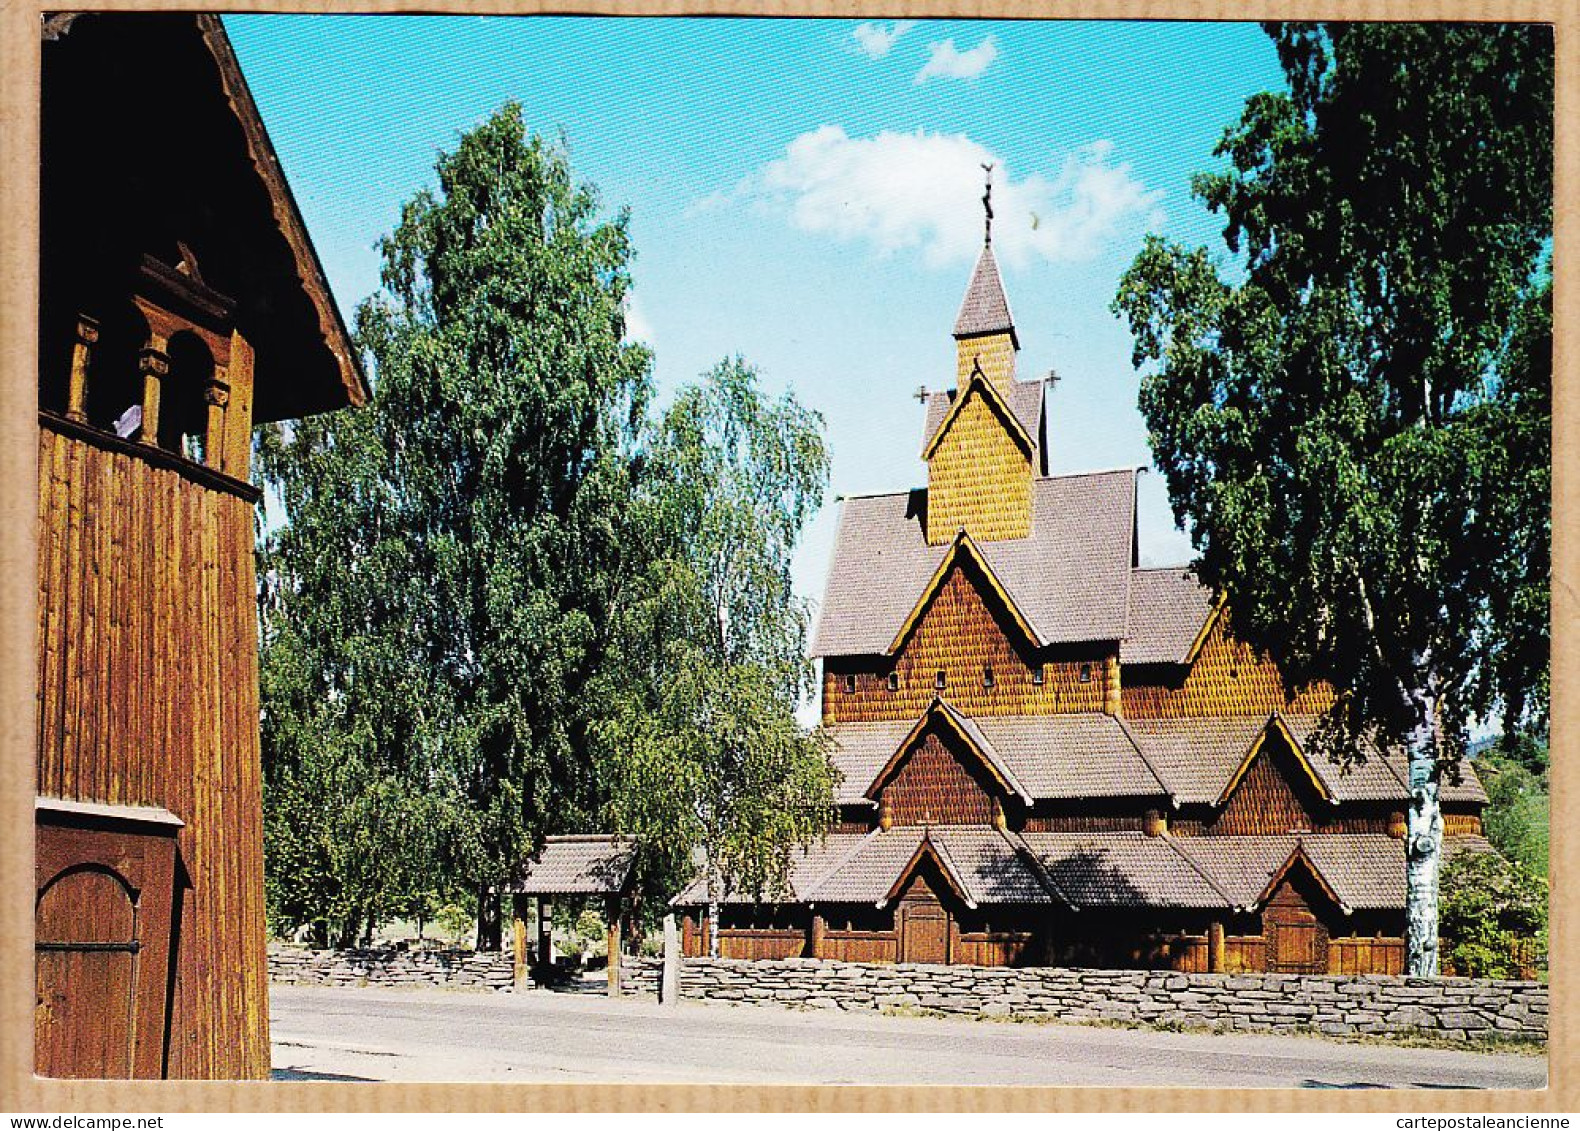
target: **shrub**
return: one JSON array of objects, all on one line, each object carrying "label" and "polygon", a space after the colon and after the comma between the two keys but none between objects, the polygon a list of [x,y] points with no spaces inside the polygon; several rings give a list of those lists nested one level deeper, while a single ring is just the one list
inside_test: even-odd
[{"label": "shrub", "polygon": [[1440,931],[1445,964],[1461,975],[1474,977],[1513,978],[1521,975],[1515,948],[1528,939],[1546,939],[1548,887],[1546,880],[1496,852],[1461,852],[1447,861],[1441,877]]}]

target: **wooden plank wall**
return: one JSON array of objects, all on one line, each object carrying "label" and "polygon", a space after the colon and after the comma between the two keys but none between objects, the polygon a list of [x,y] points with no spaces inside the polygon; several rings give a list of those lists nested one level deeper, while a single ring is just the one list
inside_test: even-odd
[{"label": "wooden plank wall", "polygon": [[1335,937],[1328,941],[1328,972],[1335,974],[1403,974],[1405,967],[1405,943],[1401,937]]},{"label": "wooden plank wall", "polygon": [[39,451],[39,635],[38,792],[70,799],[163,806],[187,822],[177,838],[181,864],[190,886],[180,892],[178,956],[169,1051],[170,1075],[191,1078],[265,1077],[269,1068],[263,890],[253,509],[248,498],[202,485],[183,473],[43,426]]},{"label": "wooden plank wall", "polygon": [[801,930],[781,930],[721,928],[719,932],[719,957],[752,960],[774,960],[804,956],[808,945],[808,933]]}]

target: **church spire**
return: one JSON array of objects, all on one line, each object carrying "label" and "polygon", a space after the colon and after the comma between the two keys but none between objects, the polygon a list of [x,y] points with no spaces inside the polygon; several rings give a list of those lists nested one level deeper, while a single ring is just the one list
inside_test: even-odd
[{"label": "church spire", "polygon": [[986,175],[986,187],[982,199],[984,211],[984,244],[957,317],[953,332],[955,339],[972,338],[987,335],[1008,334],[1013,348],[1019,350],[1019,342],[992,248],[992,230],[993,212],[991,199],[993,163],[982,165]]}]

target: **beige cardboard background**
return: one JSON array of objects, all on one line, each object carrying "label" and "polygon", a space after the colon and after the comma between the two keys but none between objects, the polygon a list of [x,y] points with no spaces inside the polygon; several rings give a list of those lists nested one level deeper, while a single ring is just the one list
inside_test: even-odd
[{"label": "beige cardboard background", "polygon": [[[36,365],[39,17],[50,8],[36,0],[0,0],[0,650],[0,1113],[54,1113],[190,1111],[618,1110],[1067,1110],[1072,1111],[1215,1110],[1338,1111],[1580,1111],[1580,1064],[1575,1051],[1580,914],[1577,735],[1577,488],[1580,378],[1575,372],[1580,250],[1577,113],[1580,105],[1580,0],[1074,0],[528,0],[231,1],[225,11],[546,13],[880,17],[898,16],[1023,18],[1532,20],[1557,24],[1554,438],[1551,994],[1550,1088],[1541,1092],[1432,1092],[1146,1089],[795,1087],[609,1085],[104,1082],[35,1080],[31,1074],[32,1015],[31,934],[35,672]],[[83,8],[213,10],[213,3],[100,0]]]}]

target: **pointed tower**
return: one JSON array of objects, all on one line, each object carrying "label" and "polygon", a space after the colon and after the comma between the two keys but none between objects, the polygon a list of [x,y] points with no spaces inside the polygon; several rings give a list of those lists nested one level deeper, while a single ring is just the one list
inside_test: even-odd
[{"label": "pointed tower", "polygon": [[1012,407],[1018,400],[1014,361],[1020,345],[992,249],[991,165],[984,167],[989,177],[983,200],[985,212],[985,241],[952,331],[957,344],[957,379],[946,416],[930,436],[923,454],[928,464],[929,486],[926,532],[929,544],[946,543],[962,530],[981,541],[1022,538],[1030,534],[1032,485],[1037,442]]}]

